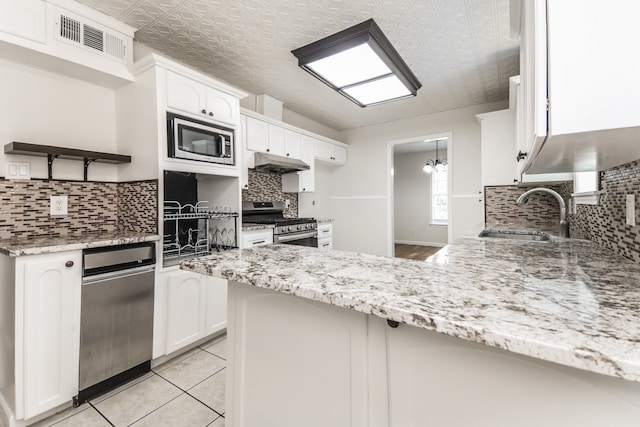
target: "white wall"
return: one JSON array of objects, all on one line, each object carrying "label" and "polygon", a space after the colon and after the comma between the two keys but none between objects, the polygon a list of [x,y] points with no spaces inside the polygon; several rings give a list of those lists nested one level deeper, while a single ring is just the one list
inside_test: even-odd
[{"label": "white wall", "polygon": [[[0,115],[2,122],[0,129],[0,140],[2,147],[12,141],[116,153],[116,136],[115,95],[113,90],[38,69],[6,61],[0,61],[0,79],[3,83],[0,99]],[[0,176],[5,176],[6,161],[30,162],[32,178],[47,178],[47,157],[5,155],[3,148],[0,152]],[[53,165],[53,179],[83,179],[83,161],[56,159]],[[89,180],[115,181],[117,176],[117,167],[109,164],[94,163],[89,166]]]},{"label": "white wall", "polygon": [[335,218],[334,229],[334,249],[344,250],[383,255],[392,255],[391,235],[387,231],[391,190],[388,186],[391,165],[388,161],[389,141],[413,138],[417,136],[450,132],[453,199],[452,211],[455,220],[451,225],[454,237],[465,231],[463,226],[456,229],[456,223],[482,222],[482,209],[478,197],[481,193],[480,176],[480,127],[475,115],[481,113],[503,109],[508,105],[505,101],[453,110],[344,131],[340,139],[349,144],[347,165],[335,169],[331,176],[332,195],[329,201],[331,216]]},{"label": "white wall", "polygon": [[[395,153],[394,158],[394,243],[400,243],[430,246],[444,246],[447,242],[448,227],[444,225],[431,225],[431,219],[432,195],[431,184],[432,175],[425,173],[422,169],[427,160],[435,158],[436,154],[435,150],[409,153]],[[447,156],[446,150],[439,150],[438,155],[443,158]]]}]

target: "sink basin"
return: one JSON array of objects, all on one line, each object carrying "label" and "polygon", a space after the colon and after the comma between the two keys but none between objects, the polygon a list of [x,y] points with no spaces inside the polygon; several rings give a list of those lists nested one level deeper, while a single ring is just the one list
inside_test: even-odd
[{"label": "sink basin", "polygon": [[546,233],[542,232],[530,231],[499,230],[494,230],[486,229],[479,234],[479,237],[499,238],[506,239],[514,240],[533,241],[540,241],[542,242],[551,240],[550,236]]}]

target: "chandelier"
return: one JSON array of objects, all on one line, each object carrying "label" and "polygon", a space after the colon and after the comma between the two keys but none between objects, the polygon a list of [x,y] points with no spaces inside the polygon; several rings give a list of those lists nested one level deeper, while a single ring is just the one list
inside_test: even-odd
[{"label": "chandelier", "polygon": [[448,170],[447,163],[447,159],[445,158],[440,159],[438,156],[438,146],[439,140],[436,140],[436,154],[435,159],[428,159],[424,167],[423,166],[423,171],[427,173],[432,173],[435,169],[435,171],[440,172]]}]

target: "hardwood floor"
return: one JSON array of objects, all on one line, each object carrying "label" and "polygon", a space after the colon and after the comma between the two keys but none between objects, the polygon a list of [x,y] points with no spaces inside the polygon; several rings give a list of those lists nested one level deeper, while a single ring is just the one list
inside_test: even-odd
[{"label": "hardwood floor", "polygon": [[395,244],[395,257],[402,258],[418,260],[425,260],[436,252],[441,249],[441,247],[423,246],[417,245]]}]

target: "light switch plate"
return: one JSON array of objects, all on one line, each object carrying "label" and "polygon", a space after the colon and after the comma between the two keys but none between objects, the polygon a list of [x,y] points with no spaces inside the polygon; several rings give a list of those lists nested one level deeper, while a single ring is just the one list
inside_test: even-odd
[{"label": "light switch plate", "polygon": [[68,199],[66,195],[61,196],[50,196],[50,215],[66,215],[68,212]]},{"label": "light switch plate", "polygon": [[626,224],[631,226],[635,226],[636,225],[635,216],[635,195],[633,194],[627,194],[626,197]]},{"label": "light switch plate", "polygon": [[5,179],[10,180],[27,180],[31,179],[30,170],[30,163],[12,162],[6,162],[6,168]]}]

